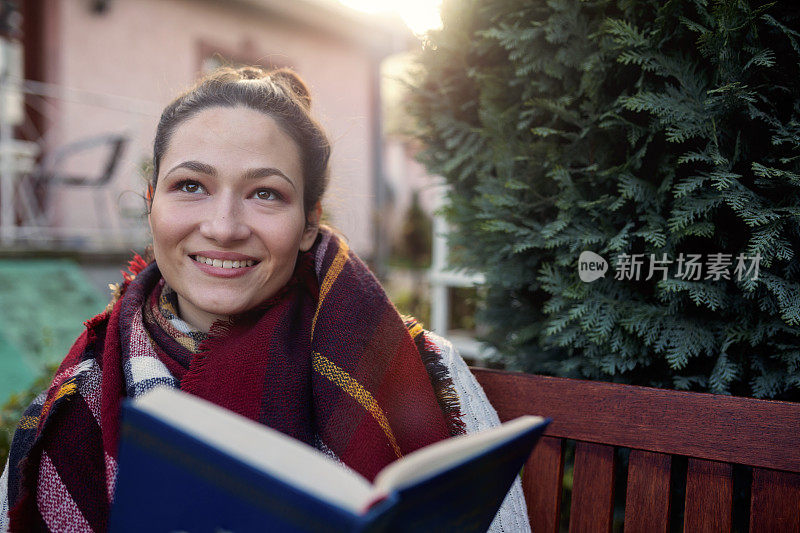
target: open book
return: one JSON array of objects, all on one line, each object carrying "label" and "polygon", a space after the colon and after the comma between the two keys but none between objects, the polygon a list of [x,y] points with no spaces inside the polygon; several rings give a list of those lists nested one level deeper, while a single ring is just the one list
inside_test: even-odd
[{"label": "open book", "polygon": [[119,470],[109,529],[115,531],[485,531],[548,421],[535,416],[524,416],[487,431],[448,439],[415,451],[383,468],[373,483],[313,447],[194,396],[164,386],[123,405],[123,419],[119,455]]}]

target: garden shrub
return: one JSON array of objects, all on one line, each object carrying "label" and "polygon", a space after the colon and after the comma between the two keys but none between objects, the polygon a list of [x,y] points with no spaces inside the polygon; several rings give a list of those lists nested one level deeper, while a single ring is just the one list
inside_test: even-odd
[{"label": "garden shrub", "polygon": [[[417,121],[417,136],[427,147],[420,157],[431,173],[444,176],[450,188],[446,214],[455,231],[450,235],[454,265],[485,273],[487,294],[480,320],[490,329],[486,337],[518,369],[568,376],[771,398],[800,399],[800,296],[798,248],[800,238],[800,12],[791,2],[610,0],[450,0],[443,3],[443,30],[431,33],[417,64],[409,107]],[[605,276],[589,283],[579,279],[578,258],[587,250],[609,262]]]}]

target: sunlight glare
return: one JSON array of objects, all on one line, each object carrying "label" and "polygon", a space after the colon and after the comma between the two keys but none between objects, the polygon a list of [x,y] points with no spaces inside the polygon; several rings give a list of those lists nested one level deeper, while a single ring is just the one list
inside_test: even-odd
[{"label": "sunlight glare", "polygon": [[366,13],[396,12],[415,35],[422,35],[429,30],[441,28],[440,9],[442,0],[338,0],[341,4]]}]

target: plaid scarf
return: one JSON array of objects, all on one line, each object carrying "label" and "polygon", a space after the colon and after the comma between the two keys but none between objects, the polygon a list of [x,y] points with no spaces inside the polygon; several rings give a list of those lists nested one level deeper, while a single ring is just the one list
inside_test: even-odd
[{"label": "plaid scarf", "polygon": [[[185,353],[180,354],[182,358],[198,352],[200,348],[201,343],[209,337],[208,333],[196,330],[178,316],[178,294],[162,280],[157,286],[148,300],[148,305],[143,309],[145,325],[153,332],[161,330],[174,340],[184,349]],[[173,357],[178,354],[171,354]]]},{"label": "plaid scarf", "polygon": [[11,531],[105,531],[117,473],[116,459],[120,402],[125,397],[135,397],[159,385],[178,387],[326,451],[371,480],[386,464],[420,447],[464,431],[456,393],[438,351],[417,322],[408,319],[405,324],[368,268],[331,232],[323,228],[312,250],[300,256],[291,282],[257,309],[226,323],[217,322],[207,337],[191,331],[177,316],[174,293],[166,289],[157,266],[136,258],[112,308],[91,320],[60,367],[48,391],[35,400],[22,419],[12,444],[9,488]]}]

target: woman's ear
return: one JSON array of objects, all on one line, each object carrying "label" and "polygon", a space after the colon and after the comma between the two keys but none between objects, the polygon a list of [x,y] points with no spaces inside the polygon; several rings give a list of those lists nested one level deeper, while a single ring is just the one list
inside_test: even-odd
[{"label": "woman's ear", "polygon": [[148,216],[152,209],[153,198],[154,194],[154,189],[152,183],[148,183],[145,195],[146,205]]},{"label": "woman's ear", "polygon": [[300,250],[304,252],[309,250],[315,241],[318,233],[322,212],[321,202],[317,202],[310,210],[306,218],[306,225],[301,238],[300,246]]},{"label": "woman's ear", "polygon": [[152,236],[152,228],[151,217],[153,200],[154,190],[152,184],[148,183],[145,193],[145,200],[146,212],[149,230]]}]

